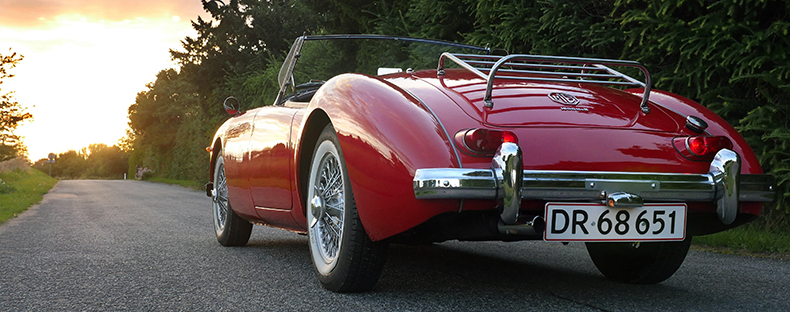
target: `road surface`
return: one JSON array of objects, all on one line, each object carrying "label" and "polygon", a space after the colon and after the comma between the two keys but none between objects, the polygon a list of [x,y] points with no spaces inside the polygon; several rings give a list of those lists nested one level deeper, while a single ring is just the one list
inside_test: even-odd
[{"label": "road surface", "polygon": [[224,248],[217,243],[213,233],[209,199],[201,192],[170,185],[145,182],[76,180],[59,182],[42,203],[0,227],[0,311],[114,311],[121,310],[144,311],[474,311],[748,311],[790,311],[790,261],[765,259],[691,251],[684,264],[672,278],[658,285],[628,285],[611,282],[598,273],[582,245],[538,242],[452,242],[423,246],[392,245],[381,279],[373,291],[362,294],[335,294],[323,289],[312,272],[307,237],[284,231],[256,226],[249,244],[244,247]]}]

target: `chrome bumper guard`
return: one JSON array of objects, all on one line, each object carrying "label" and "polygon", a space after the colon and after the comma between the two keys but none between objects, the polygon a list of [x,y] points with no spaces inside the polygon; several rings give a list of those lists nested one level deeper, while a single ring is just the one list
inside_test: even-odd
[{"label": "chrome bumper guard", "polygon": [[491,169],[461,169],[453,168],[417,169],[413,182],[416,199],[504,199],[500,216],[504,225],[516,224],[522,199],[528,200],[601,202],[615,208],[641,207],[644,202],[716,202],[719,218],[725,224],[732,224],[738,212],[740,202],[771,202],[775,197],[775,178],[770,174],[740,174],[740,156],[732,150],[724,149],[717,153],[707,174],[624,172],[592,172],[523,170],[521,148],[515,143],[503,143],[494,157]]}]

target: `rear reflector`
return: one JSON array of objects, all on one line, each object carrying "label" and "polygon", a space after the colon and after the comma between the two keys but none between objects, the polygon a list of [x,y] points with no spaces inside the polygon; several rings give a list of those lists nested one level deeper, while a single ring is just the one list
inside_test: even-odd
[{"label": "rear reflector", "polygon": [[498,147],[504,142],[518,143],[518,139],[516,135],[509,131],[482,129],[470,129],[465,131],[461,131],[459,134],[463,133],[461,137],[463,145],[469,151],[474,153],[485,154],[495,153]]}]

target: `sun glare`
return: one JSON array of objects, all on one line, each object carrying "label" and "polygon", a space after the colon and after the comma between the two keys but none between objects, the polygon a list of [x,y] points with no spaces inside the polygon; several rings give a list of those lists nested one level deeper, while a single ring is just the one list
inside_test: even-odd
[{"label": "sun glare", "polygon": [[180,48],[180,40],[187,36],[195,36],[189,21],[183,22],[178,16],[164,15],[160,18],[141,18],[118,21],[93,20],[79,15],[64,15],[50,20],[42,19],[45,25],[36,28],[16,29],[0,25],[0,47],[4,55],[9,47],[26,58],[10,72],[17,77],[6,79],[0,92],[15,91],[17,102],[28,107],[35,120],[24,124],[17,130],[17,134],[24,136],[31,160],[44,159],[49,152],[59,153],[72,149],[79,149],[93,143],[115,144],[120,138],[124,137],[127,126],[127,108],[134,103],[137,92],[145,90],[145,84],[153,81],[158,71],[175,66],[170,59],[168,50]]}]

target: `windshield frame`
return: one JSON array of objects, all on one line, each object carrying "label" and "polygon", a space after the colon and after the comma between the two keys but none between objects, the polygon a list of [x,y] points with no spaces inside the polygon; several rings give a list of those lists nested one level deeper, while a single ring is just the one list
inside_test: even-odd
[{"label": "windshield frame", "polygon": [[481,51],[487,55],[491,55],[491,50],[488,46],[484,47],[440,40],[397,36],[362,34],[338,34],[334,35],[323,35],[301,36],[295,40],[278,74],[279,92],[274,104],[275,106],[284,104],[283,98],[286,94],[288,87],[293,87],[293,72],[296,64],[301,54],[301,50],[305,41],[320,40],[366,39],[381,40],[389,40],[425,43]]}]

